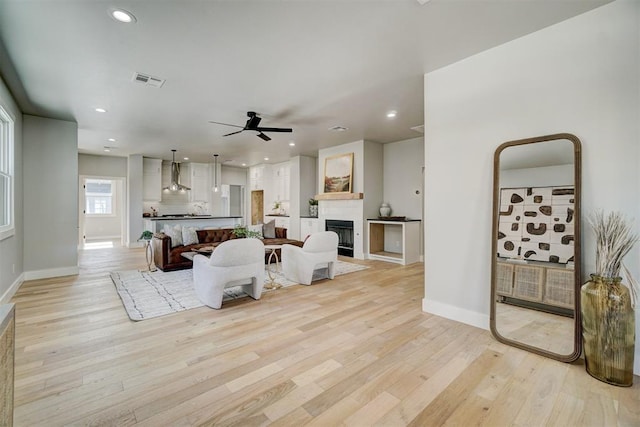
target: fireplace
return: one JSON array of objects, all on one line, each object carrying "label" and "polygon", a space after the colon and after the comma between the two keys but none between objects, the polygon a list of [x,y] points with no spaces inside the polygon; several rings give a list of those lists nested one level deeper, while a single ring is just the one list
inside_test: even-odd
[{"label": "fireplace", "polygon": [[325,229],[328,231],[333,231],[337,234],[339,239],[338,248],[338,254],[343,256],[354,257],[354,250],[353,221],[343,220],[325,220]]}]

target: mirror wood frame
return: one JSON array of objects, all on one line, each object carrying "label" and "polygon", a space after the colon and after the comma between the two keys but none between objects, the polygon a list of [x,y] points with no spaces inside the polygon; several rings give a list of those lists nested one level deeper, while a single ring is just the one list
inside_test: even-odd
[{"label": "mirror wood frame", "polygon": [[[493,335],[499,342],[564,362],[572,362],[579,358],[581,351],[581,325],[580,292],[582,282],[581,271],[581,143],[577,136],[567,133],[555,134],[505,142],[498,147],[494,153],[492,231],[491,290],[490,325],[490,329]],[[574,239],[574,344],[573,353],[566,355],[552,352],[517,341],[506,338],[499,333],[496,326],[496,290],[497,268],[498,238],[500,195],[500,155],[506,148],[552,141],[556,140],[567,140],[573,143],[574,153],[574,181],[575,201],[574,206],[575,210]]]}]

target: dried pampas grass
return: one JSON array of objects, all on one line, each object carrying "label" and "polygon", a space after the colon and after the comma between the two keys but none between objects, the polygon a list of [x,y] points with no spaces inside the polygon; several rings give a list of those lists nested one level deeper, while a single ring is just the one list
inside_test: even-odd
[{"label": "dried pampas grass", "polygon": [[624,268],[624,272],[630,288],[632,296],[632,300],[635,304],[637,288],[637,283],[630,274],[627,268],[623,266],[622,261],[625,255],[631,250],[635,243],[639,240],[639,236],[631,230],[631,222],[627,220],[625,216],[618,212],[612,212],[607,215],[602,211],[597,211],[588,217],[589,222],[593,229],[596,239],[596,274],[602,277],[609,278],[619,277],[621,269]]}]

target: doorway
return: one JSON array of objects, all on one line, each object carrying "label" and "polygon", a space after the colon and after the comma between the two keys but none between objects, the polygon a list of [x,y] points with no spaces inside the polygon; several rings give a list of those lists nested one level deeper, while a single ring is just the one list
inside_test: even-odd
[{"label": "doorway", "polygon": [[251,192],[251,225],[259,224],[263,223],[264,213],[264,195],[263,190],[256,190]]},{"label": "doorway", "polygon": [[85,176],[80,176],[79,195],[79,248],[84,249],[119,246],[124,245],[124,241],[126,226],[125,215],[126,211],[125,178],[117,177]]}]

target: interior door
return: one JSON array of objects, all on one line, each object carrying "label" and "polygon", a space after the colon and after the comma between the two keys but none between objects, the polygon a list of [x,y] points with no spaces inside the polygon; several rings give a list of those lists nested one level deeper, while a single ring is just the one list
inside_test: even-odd
[{"label": "interior door", "polygon": [[264,213],[264,197],[263,190],[257,190],[251,192],[251,224],[253,225],[263,223]]}]

